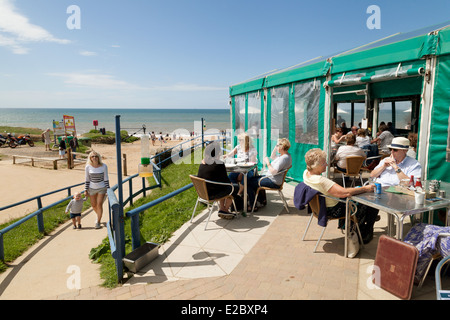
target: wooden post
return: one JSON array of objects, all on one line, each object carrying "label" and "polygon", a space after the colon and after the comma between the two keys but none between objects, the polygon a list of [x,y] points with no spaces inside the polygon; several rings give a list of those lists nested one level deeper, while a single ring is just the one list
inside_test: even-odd
[{"label": "wooden post", "polygon": [[123,154],[123,174],[124,176],[128,176],[127,171],[127,155],[125,154]]},{"label": "wooden post", "polygon": [[53,169],[56,170],[57,170],[57,160],[53,160]]},{"label": "wooden post", "polygon": [[70,147],[66,149],[67,151],[67,163],[68,169],[73,169],[74,165],[73,167],[73,160],[72,151]]}]

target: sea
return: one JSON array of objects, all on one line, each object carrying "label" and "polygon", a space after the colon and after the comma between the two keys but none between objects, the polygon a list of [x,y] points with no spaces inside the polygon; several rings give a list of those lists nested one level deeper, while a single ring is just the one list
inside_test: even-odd
[{"label": "sea", "polygon": [[[116,116],[120,116],[120,129],[126,131],[131,135],[139,135],[143,133],[144,125],[147,133],[154,131],[156,133],[162,132],[164,134],[176,132],[180,133],[185,132],[188,134],[193,131],[201,131],[201,124],[203,118],[204,129],[207,130],[211,129],[224,130],[230,129],[230,109],[127,109],[79,109],[57,108],[0,108],[0,126],[5,126],[38,128],[44,130],[47,128],[53,129],[53,120],[58,121],[63,121],[63,115],[74,116],[76,130],[78,135],[88,132],[93,129],[99,129],[104,128],[108,131],[115,132]],[[97,127],[94,127],[94,120],[98,121]]]}]

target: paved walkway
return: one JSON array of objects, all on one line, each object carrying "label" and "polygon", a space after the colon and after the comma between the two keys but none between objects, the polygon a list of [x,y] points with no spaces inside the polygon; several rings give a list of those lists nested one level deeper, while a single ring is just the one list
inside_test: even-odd
[{"label": "paved walkway", "polygon": [[[112,290],[100,286],[98,265],[92,263],[87,258],[90,248],[97,246],[106,235],[106,230],[72,230],[68,222],[22,256],[8,271],[0,276],[0,299],[75,299],[86,300],[97,299],[120,300],[165,299],[230,299],[234,300],[261,299],[337,299],[341,300],[372,299],[398,299],[385,291],[368,285],[368,268],[373,262],[379,235],[386,232],[386,217],[382,213],[381,220],[375,224],[375,239],[354,259],[343,258],[344,243],[341,232],[336,228],[336,221],[330,223],[316,254],[312,252],[320,231],[316,223],[312,224],[305,241],[300,240],[309,218],[305,210],[300,211],[291,206],[294,186],[286,185],[284,193],[290,203],[290,213],[286,212],[276,193],[268,193],[269,205],[253,215],[227,221],[213,217],[205,231],[206,212],[199,215],[192,224],[188,223],[178,231],[171,241],[160,248],[160,256],[123,285]],[[414,286],[413,299],[435,299],[434,278],[430,276],[421,290]],[[93,214],[87,212],[82,225],[92,225]]]}]

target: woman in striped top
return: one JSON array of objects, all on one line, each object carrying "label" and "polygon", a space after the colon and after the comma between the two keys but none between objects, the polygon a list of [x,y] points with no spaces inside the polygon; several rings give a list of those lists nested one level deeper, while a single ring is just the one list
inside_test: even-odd
[{"label": "woman in striped top", "polygon": [[85,194],[90,197],[91,205],[97,215],[97,220],[95,226],[96,230],[100,228],[100,224],[103,212],[103,204],[105,197],[107,188],[109,188],[109,182],[107,165],[102,162],[101,155],[94,151],[92,151],[89,155],[86,165],[85,172],[86,181],[85,184]]}]

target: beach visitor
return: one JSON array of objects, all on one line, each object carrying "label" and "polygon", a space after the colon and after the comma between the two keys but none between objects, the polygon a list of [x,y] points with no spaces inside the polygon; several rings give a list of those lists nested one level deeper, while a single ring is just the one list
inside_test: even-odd
[{"label": "beach visitor", "polygon": [[371,141],[371,143],[376,143],[380,146],[379,147],[383,152],[388,153],[389,151],[388,145],[390,145],[392,140],[394,137],[386,124],[381,124],[379,128],[379,134],[376,138]]},{"label": "beach visitor", "polygon": [[163,142],[166,143],[166,142],[162,133],[161,131],[159,134],[159,138],[158,138],[160,142],[160,146],[162,146]]},{"label": "beach visitor", "polygon": [[367,135],[367,130],[361,128],[357,130],[356,145],[360,148],[367,148],[370,144],[370,139]]},{"label": "beach visitor", "polygon": [[152,146],[156,145],[155,144],[156,136],[153,130],[150,136],[152,142]]},{"label": "beach visitor", "polygon": [[410,142],[410,146],[406,156],[416,159],[417,153],[417,141],[418,137],[417,133],[410,132],[408,135],[408,139]]},{"label": "beach visitor", "polygon": [[[204,154],[204,158],[200,164],[197,176],[206,180],[223,183],[231,183],[228,177],[225,165],[220,159],[220,144],[216,141],[209,144],[205,149]],[[232,189],[231,185],[207,184],[207,190],[209,199],[219,199],[229,194],[233,191],[234,195],[237,193],[238,189],[237,185]],[[232,200],[227,198],[219,201],[219,217],[226,219],[232,219],[235,215],[229,212],[229,209],[232,203]]]},{"label": "beach visitor", "polygon": [[109,184],[108,170],[107,165],[102,162],[102,159],[100,154],[94,151],[89,154],[87,161],[85,169],[85,194],[90,197],[91,205],[97,215],[97,219],[95,225],[96,230],[102,227],[100,225],[103,212],[103,203]]},{"label": "beach visitor", "polygon": [[77,137],[75,136],[73,136],[72,140],[69,141],[69,145],[73,153],[72,154],[73,155],[73,159],[77,158],[76,157],[76,155],[74,153],[75,152],[77,151],[77,147],[79,146]]},{"label": "beach visitor", "polygon": [[66,151],[67,146],[66,145],[66,136],[63,136],[61,139],[59,146],[59,155],[60,159],[64,159]]},{"label": "beach visitor", "polygon": [[407,138],[401,137],[396,137],[388,147],[390,149],[391,153],[390,157],[384,158],[373,170],[370,175],[371,178],[376,178],[376,181],[382,184],[382,186],[392,186],[399,185],[402,179],[409,179],[413,175],[415,179],[417,178],[421,178],[422,168],[420,163],[416,159],[406,156],[410,146],[410,142]]},{"label": "beach visitor", "polygon": [[335,146],[342,143],[344,140],[345,142],[346,137],[343,133],[343,130],[339,127],[335,129],[335,133],[332,135],[331,139],[333,146]]},{"label": "beach visitor", "polygon": [[[249,203],[248,211],[251,211],[255,200],[255,195],[258,188],[260,186],[271,188],[279,188],[283,182],[283,173],[292,166],[292,158],[288,151],[291,145],[288,139],[282,138],[278,140],[277,144],[273,150],[271,155],[272,163],[268,157],[264,157],[263,163],[268,169],[268,175],[256,176],[248,179],[248,188],[247,188]],[[253,211],[257,211],[256,206]]]},{"label": "beach visitor", "polygon": [[51,143],[50,136],[50,130],[48,127],[44,132],[43,131],[41,136],[42,136],[45,146],[45,151],[51,151],[50,144]]},{"label": "beach visitor", "polygon": [[348,134],[347,135],[347,145],[342,146],[338,149],[336,154],[334,158],[337,161],[336,166],[337,169],[342,172],[346,172],[347,165],[346,161],[347,157],[352,156],[361,156],[365,158],[366,158],[366,154],[365,153],[362,149],[357,146],[355,146],[356,138],[354,134],[350,133]]},{"label": "beach visitor", "polygon": [[70,212],[70,217],[72,220],[73,225],[73,229],[81,229],[81,215],[83,208],[83,204],[85,200],[86,202],[86,198],[82,198],[81,192],[77,192],[73,197],[73,198],[69,203],[66,208],[65,211],[66,214]]},{"label": "beach visitor", "polygon": [[[323,194],[338,198],[346,198],[358,194],[366,192],[373,192],[375,185],[370,185],[354,188],[344,188],[332,180],[321,175],[327,170],[327,153],[317,147],[308,151],[305,155],[305,160],[307,168],[303,174],[303,182],[311,188],[318,191]],[[358,222],[364,243],[370,242],[373,237],[373,226],[376,220],[378,214],[378,210],[372,208],[364,205],[358,204]],[[345,217],[346,209],[346,203],[329,198],[325,198],[326,210],[327,217],[332,218],[338,218]],[[339,227],[343,229],[344,223],[343,218],[339,223]]]},{"label": "beach visitor", "polygon": [[[239,162],[252,162],[257,163],[257,152],[255,147],[254,147],[250,137],[247,133],[241,133],[238,137],[239,144],[229,153],[224,156],[224,159],[236,156]],[[232,172],[229,175],[230,182],[239,184],[239,195],[242,195],[244,187],[241,183],[243,177],[243,173]],[[254,170],[247,172],[247,179],[251,178],[254,174]]]}]

